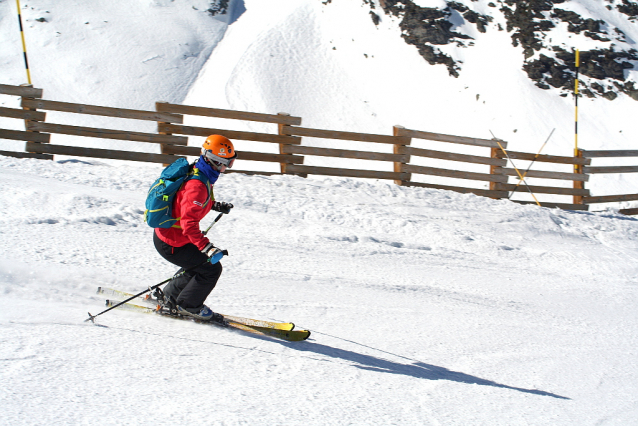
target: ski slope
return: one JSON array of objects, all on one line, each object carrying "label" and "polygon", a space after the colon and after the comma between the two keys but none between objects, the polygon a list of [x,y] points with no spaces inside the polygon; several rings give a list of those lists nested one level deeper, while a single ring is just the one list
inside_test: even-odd
[{"label": "ski slope", "polygon": [[97,285],[137,292],[170,276],[176,270],[156,253],[151,242],[152,231],[142,221],[145,192],[162,167],[158,165],[112,165],[96,161],[45,161],[0,157],[0,177],[4,190],[0,211],[0,425],[86,424],[335,425],[631,425],[638,416],[638,369],[635,362],[638,343],[637,295],[638,220],[609,213],[581,213],[553,210],[431,189],[401,187],[382,181],[313,177],[224,175],[216,185],[216,197],[237,206],[211,229],[211,240],[229,252],[219,284],[206,301],[212,308],[230,314],[291,321],[313,333],[308,341],[291,343],[143,314],[115,310],[100,316],[94,325],[83,320],[103,309]]},{"label": "ski slope", "polygon": [[[313,332],[309,341],[290,343],[132,312],[111,311],[92,324],[82,321],[105,308],[97,286],[138,292],[171,276],[176,269],[162,260],[151,245],[152,230],[142,222],[145,193],[162,166],[57,157],[55,162],[0,157],[0,425],[300,425],[633,425],[638,417],[637,220],[608,211],[593,213],[559,211],[424,188],[404,188],[383,181],[312,177],[225,175],[216,184],[216,197],[237,207],[211,229],[212,240],[231,254],[222,261],[225,273],[206,303],[222,313],[293,322]],[[557,129],[543,153],[571,156],[574,144],[574,99],[536,88],[520,70],[522,52],[495,20],[469,50],[448,46],[449,54],[464,61],[459,79],[452,79],[442,66],[430,66],[401,39],[397,22],[385,15],[377,27],[370,18],[370,4],[348,0],[229,0],[231,16],[209,16],[209,0],[21,1],[33,84],[44,89],[45,99],[137,109],[152,109],[155,101],[301,116],[305,127],[390,134],[393,124],[441,133],[490,139],[492,131],[513,149],[535,153],[553,129]],[[633,149],[638,132],[633,118],[638,104],[624,95],[612,102],[600,98],[580,100],[579,139],[583,149]],[[0,1],[0,84],[26,83],[14,1]],[[594,195],[635,192],[635,175],[594,176],[587,185]],[[572,0],[563,7],[625,25],[595,0]],[[47,113],[53,123],[112,127],[100,118]],[[597,47],[580,36],[573,39],[561,28],[550,35],[556,43],[584,49]],[[149,150],[131,142],[87,141],[101,148]],[[120,124],[124,130],[154,131],[153,124]],[[0,119],[0,128],[23,129],[20,120]],[[22,142],[0,141],[0,150],[23,150]],[[635,25],[622,26],[630,43],[638,38]],[[19,108],[19,99],[2,96],[0,106]],[[77,144],[75,138],[53,135],[54,143]],[[477,0],[467,5],[485,11],[490,1]],[[273,132],[257,123],[245,128]],[[421,6],[441,6],[443,2],[422,1]],[[213,128],[219,121],[200,122]]]}]

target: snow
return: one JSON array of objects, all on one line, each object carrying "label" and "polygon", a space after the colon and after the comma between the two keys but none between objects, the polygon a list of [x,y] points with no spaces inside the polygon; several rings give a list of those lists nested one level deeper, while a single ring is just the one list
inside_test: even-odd
[{"label": "snow", "polygon": [[[237,206],[211,229],[211,239],[231,254],[223,260],[224,274],[206,304],[223,313],[292,322],[313,332],[308,342],[285,342],[207,326],[118,310],[99,316],[94,326],[83,319],[104,309],[98,286],[138,292],[169,277],[176,271],[154,251],[151,229],[142,222],[145,193],[162,166],[61,157],[48,161],[0,157],[0,401],[0,425],[84,424],[351,425],[630,425],[638,419],[638,317],[638,221],[611,211],[571,212],[430,189],[401,187],[385,181],[322,177],[223,175],[215,186],[216,197]],[[377,28],[364,2],[291,0],[230,2],[232,17],[210,17],[208,0],[130,1],[23,1],[23,16],[34,86],[43,88],[46,99],[150,110],[158,100],[195,105],[301,116],[306,127],[388,134],[397,123],[414,129],[490,139],[490,130],[516,150],[536,152],[553,128],[557,128],[544,153],[570,156],[573,148],[573,100],[536,88],[520,71],[520,51],[494,21],[472,48],[455,48],[449,52],[464,60],[459,79],[450,79],[444,67],[427,65],[413,47],[402,42],[396,20],[385,15]],[[581,99],[579,142],[586,149],[630,149],[638,134],[634,119],[637,103],[623,95],[614,101]],[[25,79],[13,1],[0,1],[1,84],[22,84]],[[635,192],[635,176],[595,176],[587,185],[595,195]],[[99,117],[47,113],[54,121],[102,125]],[[571,1],[568,9],[607,13],[595,1]],[[18,120],[2,119],[0,128],[21,128]],[[0,105],[18,107],[16,98],[0,96]],[[629,41],[638,39],[635,26],[623,27]],[[229,125],[273,132],[265,124]],[[21,149],[14,142],[0,141],[0,149]],[[151,124],[120,124],[151,132]],[[479,0],[472,7],[485,11],[488,1]],[[418,1],[430,8],[444,2]],[[118,147],[145,149],[123,142]],[[623,18],[608,12],[619,26]],[[75,139],[56,135],[68,145]],[[205,120],[188,117],[191,125]]]},{"label": "snow", "polygon": [[[485,33],[478,33],[472,24],[462,27],[475,38],[471,47],[437,46],[461,63],[460,78],[451,78],[443,65],[429,66],[414,47],[403,42],[397,18],[383,14],[377,1],[374,10],[382,19],[376,26],[370,17],[371,2],[291,0],[233,0],[228,3],[230,14],[209,16],[210,0],[157,0],[133,3],[120,1],[64,2],[41,0],[21,3],[33,85],[43,88],[45,99],[139,109],[152,109],[157,101],[276,114],[282,112],[301,117],[303,127],[388,134],[395,125],[432,132],[488,139],[493,135],[508,142],[509,150],[536,153],[554,129],[543,154],[571,156],[575,147],[573,97],[561,97],[558,90],[539,90],[522,70],[522,48],[513,46],[502,15],[488,0],[466,2],[470,9],[495,15]],[[584,149],[634,149],[638,128],[632,119],[638,104],[624,94],[615,100],[581,98],[579,103],[578,146]],[[0,52],[4,84],[21,84],[26,81],[14,4],[7,0],[0,3],[0,40],[9,47]],[[624,32],[627,41],[612,40],[620,48],[636,47],[638,28],[614,9],[610,11],[593,0],[565,2],[564,8],[604,19]],[[49,122],[148,132],[155,132],[155,123],[62,113],[47,112]],[[633,194],[638,177],[632,174],[595,175],[587,184],[593,195]],[[159,153],[158,147],[143,143],[52,135],[52,143]],[[567,32],[562,24],[545,34],[547,44],[563,46],[568,50],[606,47],[610,44]],[[185,124],[274,133],[276,125],[187,116]],[[479,186],[485,189],[487,184],[417,176],[415,180],[454,186]],[[275,153],[277,146],[239,141],[238,149]],[[361,149],[332,140],[305,140],[308,145]],[[307,164],[350,168],[336,160],[309,157]],[[278,165],[244,162],[244,170],[278,171]],[[614,160],[596,159],[594,165],[633,165],[635,158]],[[0,141],[0,150],[23,150],[24,142]],[[571,167],[536,163],[534,169],[569,172]],[[562,186],[570,183],[528,178],[529,185]],[[0,106],[18,107],[18,98],[0,95]],[[22,129],[20,120],[0,119],[0,127]],[[569,203],[569,197],[544,196],[543,201]],[[441,7],[442,1],[420,1],[423,7]],[[638,81],[635,69],[627,72],[627,81]],[[431,143],[413,141],[414,147],[432,147]],[[470,165],[461,170],[487,173]],[[610,207],[636,207],[635,201]],[[518,161],[515,166],[525,170],[529,163]],[[192,137],[189,144],[199,145],[202,139]],[[435,167],[438,161],[418,163]],[[521,194],[516,198],[533,200],[529,195]],[[376,164],[365,168],[390,169]],[[457,152],[473,154],[463,148]],[[607,209],[606,204],[593,209]]]},{"label": "snow", "polygon": [[237,206],[212,228],[211,239],[231,254],[223,260],[224,274],[206,303],[221,312],[275,320],[290,320],[313,333],[309,341],[290,343],[137,313],[113,311],[98,317],[96,326],[82,320],[104,309],[103,298],[94,294],[98,285],[136,292],[171,276],[175,268],[162,260],[152,247],[152,230],[142,222],[143,197],[161,167],[114,166],[95,161],[54,162],[0,157],[0,179],[6,188],[0,210],[3,231],[0,258],[0,339],[2,424],[173,424],[186,421],[196,424],[428,424],[514,425],[519,424],[631,424],[638,414],[636,352],[638,337],[636,320],[638,221],[620,215],[566,212],[429,189],[399,187],[389,183],[336,178],[262,177],[227,174],[216,183],[216,196]]}]

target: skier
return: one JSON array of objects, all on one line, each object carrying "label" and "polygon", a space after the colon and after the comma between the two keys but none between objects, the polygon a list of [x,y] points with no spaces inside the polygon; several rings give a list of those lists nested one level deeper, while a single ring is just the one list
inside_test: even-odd
[{"label": "skier", "polygon": [[204,180],[189,178],[176,194],[173,205],[173,217],[180,219],[170,228],[155,228],[153,239],[156,250],[165,259],[181,268],[178,272],[195,267],[194,269],[173,279],[160,291],[155,293],[160,303],[170,308],[174,308],[181,314],[204,320],[223,321],[222,315],[213,312],[204,302],[217,283],[222,271],[221,262],[212,263],[206,261],[219,251],[209,240],[200,229],[199,222],[212,210],[228,214],[233,207],[230,203],[214,201],[213,185],[225,170],[232,167],[237,154],[231,141],[226,137],[219,135],[210,135],[203,144],[200,157],[193,166],[193,174],[203,174]]}]

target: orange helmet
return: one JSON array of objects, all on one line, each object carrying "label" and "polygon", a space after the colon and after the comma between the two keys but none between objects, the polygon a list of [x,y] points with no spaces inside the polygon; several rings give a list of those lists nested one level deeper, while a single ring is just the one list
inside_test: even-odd
[{"label": "orange helmet", "polygon": [[209,161],[221,166],[222,165],[231,168],[237,155],[232,142],[227,138],[221,135],[214,134],[209,136],[204,143],[202,147],[202,155]]}]

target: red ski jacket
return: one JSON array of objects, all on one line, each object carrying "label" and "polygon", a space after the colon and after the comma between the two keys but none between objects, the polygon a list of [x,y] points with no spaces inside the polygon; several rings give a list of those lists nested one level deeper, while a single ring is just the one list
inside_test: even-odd
[{"label": "red ski jacket", "polygon": [[210,211],[214,201],[213,190],[212,185],[209,185],[210,191],[206,188],[207,184],[197,179],[189,179],[177,193],[174,200],[173,207],[173,218],[179,219],[171,228],[155,228],[155,231],[160,240],[174,247],[181,247],[189,243],[194,244],[200,251],[210,242],[200,229],[199,223]]}]

